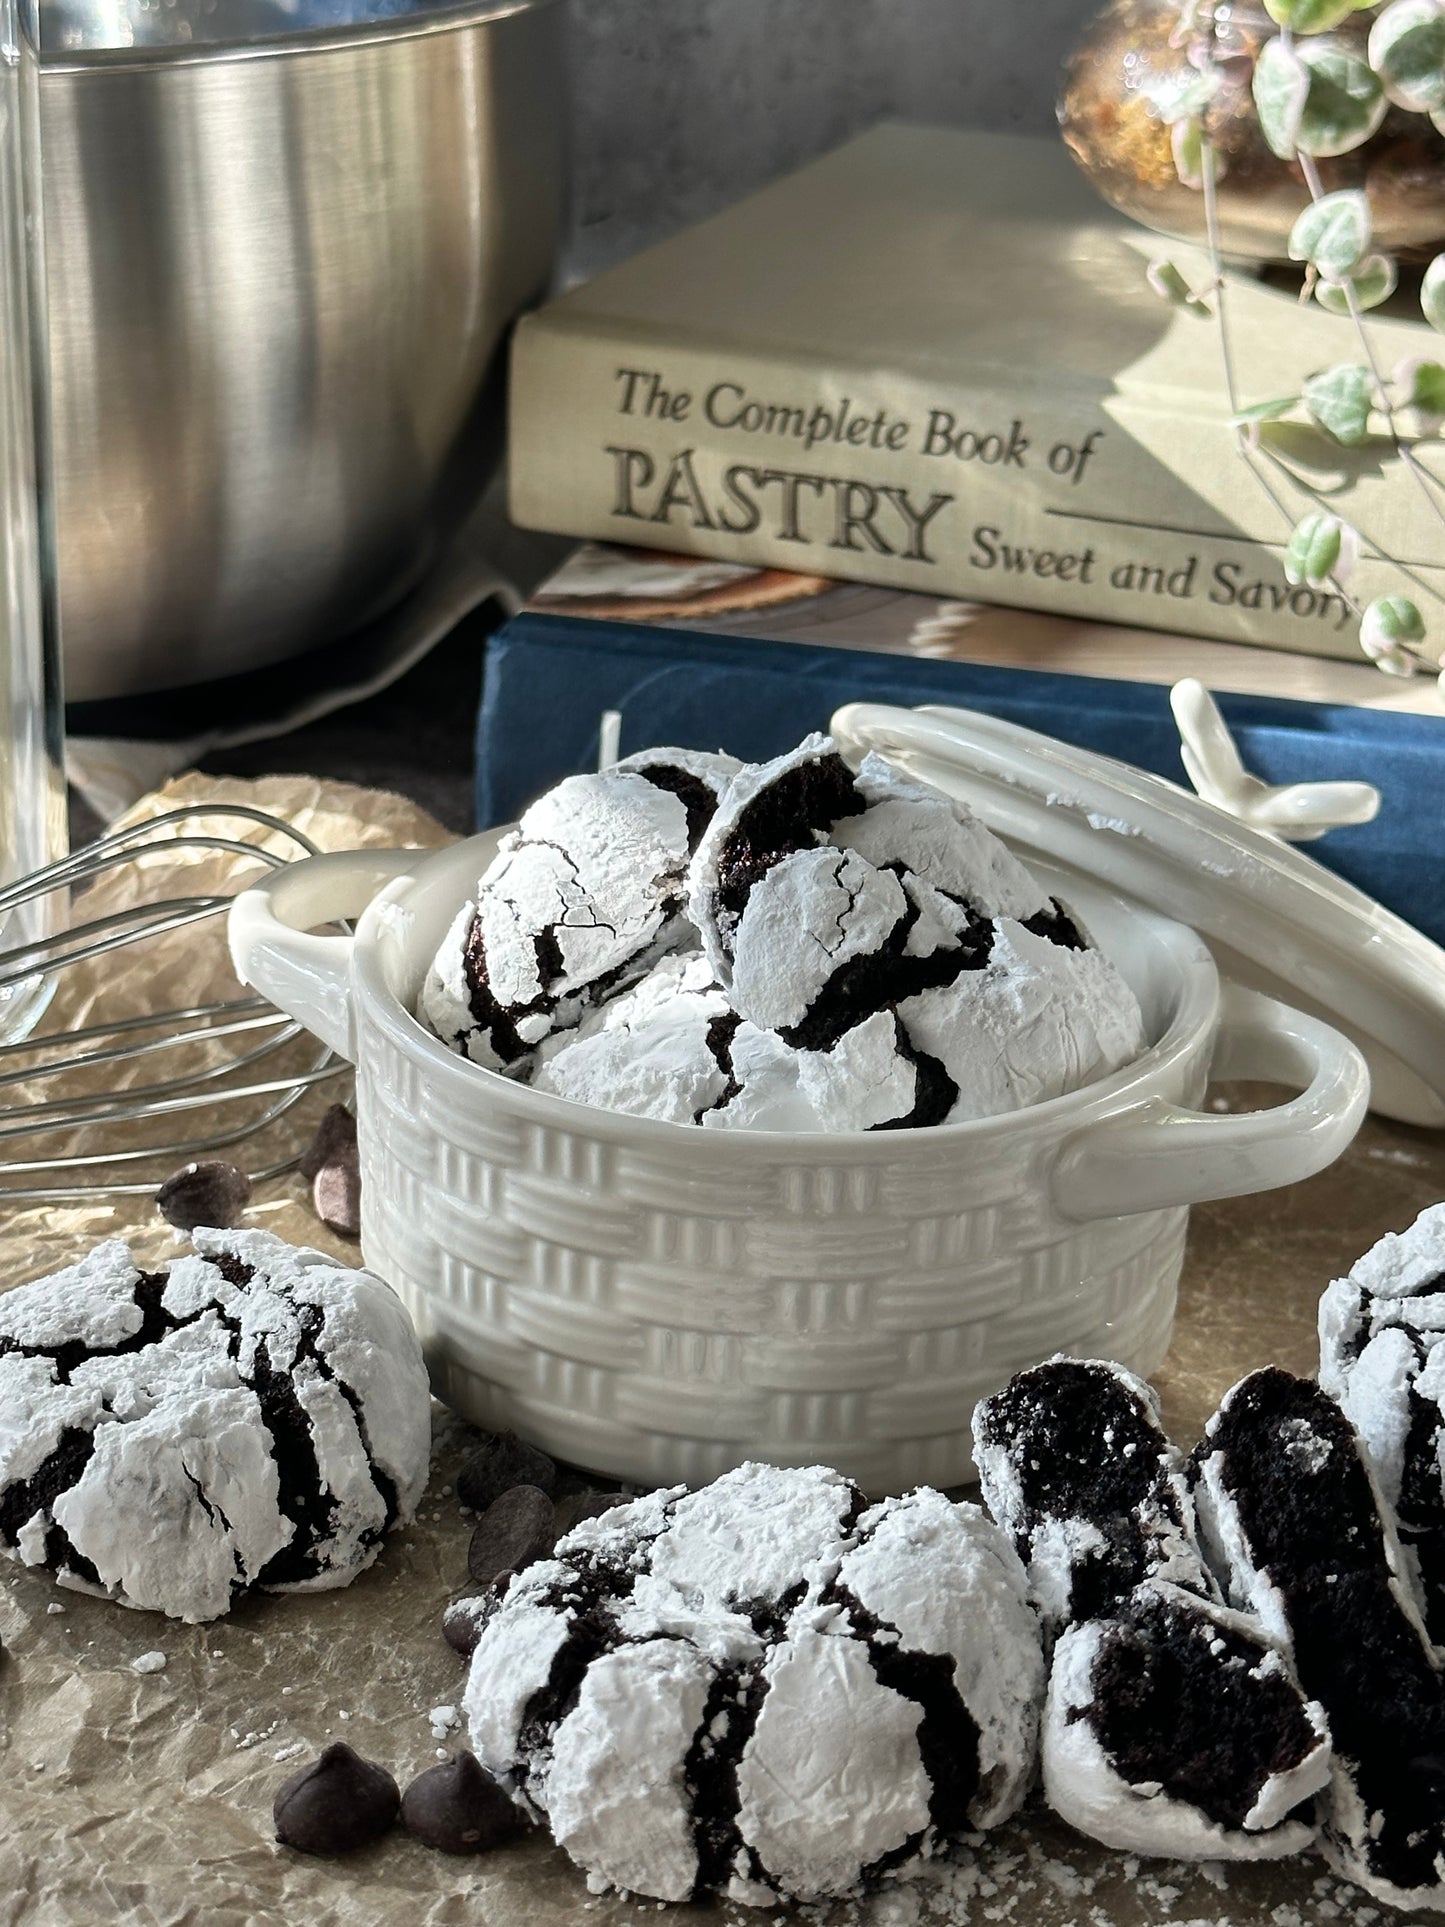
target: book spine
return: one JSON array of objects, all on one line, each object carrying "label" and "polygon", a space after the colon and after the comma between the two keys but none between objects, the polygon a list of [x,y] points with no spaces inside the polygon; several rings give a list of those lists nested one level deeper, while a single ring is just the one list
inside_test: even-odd
[{"label": "book spine", "polygon": [[[1288,525],[1237,453],[1228,425],[1169,407],[1167,392],[1102,394],[1048,380],[1047,370],[1008,386],[996,371],[977,385],[875,369],[835,369],[720,344],[651,340],[645,328],[609,327],[544,310],[519,324],[512,357],[510,484],[512,518],[529,528],[791,571],[1358,660],[1358,619],[1337,592],[1287,582],[1282,564]],[[1365,557],[1350,588],[1358,602],[1399,587],[1398,570],[1378,556]],[[1433,592],[1445,591],[1445,569],[1417,561],[1413,575]],[[1292,511],[1303,514],[1309,498],[1275,478]]]}]

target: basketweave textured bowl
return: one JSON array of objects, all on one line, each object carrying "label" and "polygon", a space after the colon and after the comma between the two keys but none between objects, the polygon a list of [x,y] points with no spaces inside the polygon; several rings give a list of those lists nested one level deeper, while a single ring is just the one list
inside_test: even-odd
[{"label": "basketweave textured bowl", "polygon": [[[368,852],[304,860],[236,900],[231,945],[239,974],[356,1063],[365,1261],[394,1285],[419,1325],[438,1395],[480,1425],[513,1427],[564,1459],[626,1480],[701,1483],[747,1458],[838,1465],[874,1494],[969,1478],[972,1405],[1018,1370],[1060,1349],[1116,1358],[1148,1374],[1168,1344],[1190,1202],[1271,1188],[1315,1173],[1344,1149],[1364,1113],[1368,1079],[1357,1051],[1328,1026],[1256,993],[1222,989],[1206,947],[1187,927],[1132,909],[1076,876],[1053,880],[1128,977],[1145,1009],[1152,1046],[1135,1065],[1086,1089],[1004,1118],[914,1131],[823,1136],[713,1132],[605,1112],[511,1083],[450,1053],[410,1015],[429,960],[495,849],[499,831],[435,854]],[[1210,1067],[1305,1087],[1294,1101],[1248,1116],[1199,1113]],[[361,913],[354,938],[314,934],[320,923]]]}]

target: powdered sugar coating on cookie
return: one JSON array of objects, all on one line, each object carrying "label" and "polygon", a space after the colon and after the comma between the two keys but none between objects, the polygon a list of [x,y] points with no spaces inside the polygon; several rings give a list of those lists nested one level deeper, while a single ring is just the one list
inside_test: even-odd
[{"label": "powdered sugar coating on cookie", "polygon": [[[419,997],[419,1017],[456,1050],[570,1100],[703,1128],[819,1132],[914,1128],[995,1115],[1062,1094],[1117,1069],[1146,1047],[1142,1013],[1124,978],[1000,841],[962,804],[868,755],[855,777],[830,738],[815,734],[787,754],[751,767],[682,750],[645,751],[598,775],[567,779],[530,808],[447,933]],[[671,967],[700,942],[705,963]]]},{"label": "powdered sugar coating on cookie", "polygon": [[[661,1638],[623,1646],[598,1657],[585,1671],[575,1702],[553,1734],[552,1761],[546,1780],[547,1813],[556,1840],[578,1863],[611,1886],[679,1902],[691,1897],[697,1864],[685,1767],[695,1734],[702,1723],[716,1669],[686,1641]],[[631,1763],[625,1776],[613,1770],[619,1752]]]},{"label": "powdered sugar coating on cookie", "polygon": [[827,1051],[796,1051],[775,1032],[736,1017],[703,956],[666,956],[640,983],[583,1020],[578,1029],[543,1043],[533,1088],[616,1111],[717,1130],[745,1129],[810,1133],[872,1130],[917,1122],[937,1091],[892,1012],[880,1011],[846,1033]]},{"label": "powdered sugar coating on cookie", "polygon": [[871,754],[854,777],[828,737],[811,737],[795,751],[738,775],[723,798],[689,871],[689,911],[719,984],[737,1012],[802,1051],[829,1053],[879,1013],[896,1017],[899,1053],[917,1072],[915,1101],[880,1121],[915,1125],[997,1115],[1062,1094],[1115,1070],[1146,1047],[1142,1012],[1117,970],[1016,859],[962,804],[905,777]]},{"label": "powdered sugar coating on cookie", "polygon": [[859,815],[842,819],[833,826],[830,838],[839,848],[856,851],[877,865],[898,864],[941,893],[968,901],[983,917],[1023,920],[1046,914],[1051,906],[1047,895],[1019,859],[961,802],[905,774],[872,751],[863,758],[853,782],[865,809]]},{"label": "powdered sugar coating on cookie", "polygon": [[1273,1367],[1251,1374],[1225,1395],[1196,1454],[1200,1516],[1214,1557],[1227,1564],[1231,1599],[1253,1608],[1289,1656],[1300,1685],[1325,1708],[1335,1748],[1321,1849],[1337,1871],[1395,1907],[1445,1909],[1445,1838],[1434,1762],[1445,1756],[1445,1682],[1402,1572],[1403,1561],[1391,1516],[1349,1419],[1318,1385]]},{"label": "powdered sugar coating on cookie", "polygon": [[745,1465],[695,1493],[661,1492],[585,1523],[514,1584],[480,1631],[464,1699],[474,1746],[486,1766],[553,1830],[595,1880],[669,1900],[716,1892],[748,1906],[853,1895],[970,1825],[990,1824],[1021,1800],[1033,1763],[1032,1717],[1041,1674],[1037,1629],[1025,1603],[1022,1573],[1000,1534],[978,1511],[925,1492],[866,1511],[856,1488],[833,1470]]},{"label": "powdered sugar coating on cookie", "polygon": [[854,1541],[818,1598],[841,1606],[852,1628],[872,1633],[881,1678],[906,1675],[945,1735],[968,1722],[977,1733],[972,1788],[951,1779],[942,1760],[934,1763],[932,1821],[941,1833],[999,1824],[1022,1805],[1037,1754],[1038,1709],[1045,1682],[1039,1623],[1028,1606],[1026,1574],[1003,1531],[978,1507],[926,1488],[873,1507],[859,1519]]},{"label": "powdered sugar coating on cookie", "polygon": [[565,779],[529,807],[480,880],[474,905],[450,927],[421,991],[417,1014],[444,1042],[490,1068],[520,1073],[530,1068],[530,1053],[551,1033],[573,1027],[585,1011],[631,981],[685,935],[681,914],[687,864],[721,788],[736,767],[729,758],[667,748],[631,758],[607,771]]},{"label": "powdered sugar coating on cookie", "polygon": [[1406,1232],[1384,1237],[1324,1293],[1319,1306],[1320,1384],[1339,1401],[1358,1433],[1387,1503],[1395,1509],[1407,1574],[1434,1641],[1445,1642],[1445,1374],[1445,1204],[1424,1210]]},{"label": "powdered sugar coating on cookie", "polygon": [[194,1252],[163,1273],[142,1273],[118,1240],[98,1248],[78,1265],[0,1298],[0,1548],[27,1564],[47,1566],[62,1583],[191,1622],[216,1617],[245,1589],[312,1590],[344,1585],[375,1558],[386,1530],[412,1516],[428,1471],[431,1396],[414,1330],[398,1299],[380,1280],[258,1231],[196,1231]]},{"label": "powdered sugar coating on cookie", "polygon": [[857,1894],[863,1871],[915,1846],[929,1832],[930,1782],[919,1748],[920,1705],[882,1683],[864,1642],[802,1623],[769,1651],[761,1669],[762,1704],[737,1768],[739,1833],[753,1863],[776,1893],[815,1901]]},{"label": "powdered sugar coating on cookie", "polygon": [[940,1063],[959,1091],[950,1118],[996,1116],[1053,1098],[1097,1080],[1140,1055],[1146,1043],[1141,1011],[1113,965],[1098,950],[1043,937],[1017,920],[1001,919],[994,924],[987,961],[982,968],[962,973],[945,987],[927,989],[899,1004],[898,1013],[915,1047]]},{"label": "powdered sugar coating on cookie", "polygon": [[694,953],[665,956],[638,984],[584,1019],[575,1032],[563,1034],[542,1045],[533,1088],[627,1114],[714,1128],[817,1129],[816,1113],[799,1092],[800,1057],[773,1034],[738,1019],[714,981],[706,959]]}]

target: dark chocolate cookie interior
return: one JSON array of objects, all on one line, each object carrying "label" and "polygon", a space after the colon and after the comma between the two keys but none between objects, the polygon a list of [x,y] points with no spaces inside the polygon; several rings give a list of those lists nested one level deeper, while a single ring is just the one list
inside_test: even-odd
[{"label": "dark chocolate cookie interior", "polygon": [[1445,1643],[1445,1484],[1440,1461],[1441,1433],[1445,1426],[1440,1405],[1434,1399],[1422,1397],[1414,1381],[1431,1356],[1430,1335],[1411,1327],[1410,1301],[1433,1297],[1445,1290],[1445,1278],[1435,1276],[1422,1280],[1405,1297],[1384,1301],[1363,1292],[1359,1319],[1342,1348],[1348,1360],[1356,1363],[1374,1332],[1387,1326],[1402,1333],[1415,1353],[1406,1397],[1408,1417],[1397,1509],[1400,1537],[1413,1551],[1418,1562],[1430,1633],[1437,1644]]},{"label": "dark chocolate cookie interior", "polygon": [[654,786],[675,795],[682,803],[686,812],[688,848],[690,853],[696,850],[716,810],[718,799],[716,790],[697,773],[664,762],[653,764],[631,765],[632,771]]},{"label": "dark chocolate cookie interior", "polygon": [[1392,1592],[1384,1530],[1353,1430],[1341,1410],[1315,1383],[1269,1367],[1244,1382],[1215,1420],[1199,1452],[1210,1456],[1239,1515],[1254,1563],[1282,1596],[1292,1636],[1296,1670],[1305,1691],[1325,1706],[1335,1747],[1352,1773],[1370,1819],[1369,1861],[1376,1873],[1404,1888],[1438,1886],[1437,1856],[1445,1855],[1445,1691],[1426,1644]]},{"label": "dark chocolate cookie interior", "polygon": [[1101,1642],[1093,1673],[1094,1699],[1090,1707],[1071,1709],[1069,1720],[1087,1719],[1122,1777],[1132,1784],[1158,1782],[1169,1796],[1192,1805],[1222,1827],[1240,1829],[1269,1778],[1298,1766],[1319,1743],[1297,1690],[1279,1670],[1261,1671],[1268,1647],[1216,1622],[1203,1612],[1144,1588],[1101,1623]]},{"label": "dark chocolate cookie interior", "polygon": [[1190,1537],[1175,1488],[1167,1477],[1167,1440],[1139,1397],[1109,1368],[1090,1361],[1057,1360],[1022,1373],[980,1407],[981,1442],[1008,1457],[1022,1495],[1022,1517],[1010,1523],[1025,1561],[1035,1532],[1048,1520],[1084,1520],[1098,1531],[1104,1544],[1079,1551],[1074,1563],[1070,1616],[1083,1620],[1108,1612],[1154,1569],[1159,1551],[1156,1534],[1143,1527],[1139,1514],[1146,1505],[1152,1517]]},{"label": "dark chocolate cookie interior", "polygon": [[[850,958],[836,969],[815,997],[805,1017],[798,1024],[780,1029],[779,1035],[794,1049],[831,1050],[846,1032],[881,1009],[892,1008],[923,991],[952,984],[967,971],[985,968],[992,950],[995,926],[957,898],[951,898],[963,911],[967,922],[958,943],[922,956],[907,955],[907,944],[921,912],[912,900],[885,941],[869,954]],[[881,866],[902,877],[907,873],[900,864]]]},{"label": "dark chocolate cookie interior", "polygon": [[721,920],[730,929],[740,917],[754,885],[776,864],[800,849],[813,848],[835,823],[865,807],[846,764],[836,752],[826,752],[780,773],[742,808],[719,853],[715,898]]}]

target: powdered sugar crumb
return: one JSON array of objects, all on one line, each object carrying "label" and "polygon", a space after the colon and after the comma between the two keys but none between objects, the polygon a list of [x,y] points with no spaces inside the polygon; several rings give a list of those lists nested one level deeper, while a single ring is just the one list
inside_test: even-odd
[{"label": "powdered sugar crumb", "polygon": [[[1096,1850],[1067,1834],[1035,1804],[1018,1819],[985,1836],[975,1835],[865,1898],[798,1906],[787,1917],[807,1927],[971,1927],[998,1922],[1010,1927],[1174,1927],[1379,1927],[1392,1918],[1359,1890],[1322,1872],[1317,1858],[1294,1863],[1300,1899],[1270,1907],[1260,1902],[1258,1868],[1229,1869],[1219,1862],[1184,1863],[1110,1854],[1101,1865]],[[758,1927],[758,1914],[726,1904],[719,1911],[720,1927]],[[1219,1895],[1217,1907],[1206,1900],[1201,1885]]]},{"label": "powdered sugar crumb", "polygon": [[448,1704],[432,1707],[427,1716],[429,1721],[432,1737],[437,1740],[442,1740],[458,1728],[461,1722],[460,1713],[455,1705]]}]

